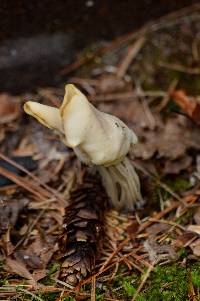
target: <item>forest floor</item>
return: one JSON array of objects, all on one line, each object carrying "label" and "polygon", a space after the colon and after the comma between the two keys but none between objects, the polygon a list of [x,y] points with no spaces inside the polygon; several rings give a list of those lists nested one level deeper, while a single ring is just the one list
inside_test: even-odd
[{"label": "forest floor", "polygon": [[104,233],[94,271],[79,283],[75,288],[71,288],[59,278],[62,262],[58,260],[59,238],[62,232],[63,218],[66,212],[71,190],[80,179],[83,168],[70,150],[66,150],[58,138],[23,112],[23,103],[29,99],[55,106],[61,105],[64,92],[64,87],[38,88],[38,91],[18,96],[0,94],[1,105],[0,110],[0,300],[49,300],[53,301],[92,300],[106,300],[167,301],[200,300],[200,154],[200,15],[198,10],[189,12],[177,13],[148,24],[141,29],[109,43],[100,42],[81,51],[75,63],[60,71],[67,83],[74,83],[87,95],[89,100],[99,109],[119,117],[138,135],[139,143],[131,149],[130,157],[141,179],[142,193],[146,202],[144,207],[131,213],[117,212],[113,209],[106,210],[103,221]]}]

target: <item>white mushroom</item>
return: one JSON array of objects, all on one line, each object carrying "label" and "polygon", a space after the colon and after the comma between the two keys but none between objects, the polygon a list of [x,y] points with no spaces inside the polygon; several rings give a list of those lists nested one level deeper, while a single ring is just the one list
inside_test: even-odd
[{"label": "white mushroom", "polygon": [[29,101],[25,103],[24,110],[30,115],[34,117],[45,126],[56,131],[60,136],[62,141],[69,147],[72,147],[80,161],[88,165],[95,165],[97,169],[102,177],[102,181],[112,204],[115,208],[122,209],[132,209],[141,205],[143,201],[140,191],[140,184],[139,179],[128,157],[126,156],[131,146],[137,143],[137,138],[133,131],[128,128],[121,120],[114,116],[101,112],[95,108],[79,90],[74,85],[70,84],[65,86],[66,91],[63,102],[60,108],[56,108]]}]

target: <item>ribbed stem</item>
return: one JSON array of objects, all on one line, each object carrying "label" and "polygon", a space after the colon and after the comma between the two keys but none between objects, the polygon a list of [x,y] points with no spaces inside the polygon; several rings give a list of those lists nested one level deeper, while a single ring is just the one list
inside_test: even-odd
[{"label": "ribbed stem", "polygon": [[137,174],[128,157],[125,157],[121,162],[115,165],[110,166],[106,167],[102,166],[97,166],[97,170],[98,170],[102,178],[102,182],[110,199],[111,207],[112,205],[115,209],[122,210],[120,209],[132,210],[135,208],[141,207],[144,203],[140,190],[140,182]]}]

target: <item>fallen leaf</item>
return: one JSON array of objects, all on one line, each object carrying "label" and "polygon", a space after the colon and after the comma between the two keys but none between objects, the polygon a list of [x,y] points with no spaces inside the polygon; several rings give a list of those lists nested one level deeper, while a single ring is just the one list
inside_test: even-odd
[{"label": "fallen leaf", "polygon": [[8,257],[6,259],[6,266],[10,273],[11,272],[16,273],[18,275],[31,281],[32,285],[36,285],[37,284],[31,273],[28,270],[25,265],[21,262],[17,260],[12,259]]},{"label": "fallen leaf", "polygon": [[173,91],[171,95],[174,100],[191,119],[199,125],[200,125],[200,106],[195,99],[190,97],[182,90],[176,90],[178,91]]},{"label": "fallen leaf", "polygon": [[19,250],[15,252],[15,257],[29,267],[35,269],[39,269],[43,268],[43,264],[39,256],[40,255],[38,255],[34,253],[29,250]]},{"label": "fallen leaf", "polygon": [[[132,152],[135,158],[146,160],[150,160],[153,156],[158,159],[168,159],[175,163],[175,160],[182,160],[181,163],[183,169],[188,165],[192,158],[189,154],[185,161],[183,159],[188,152],[188,150],[200,150],[200,131],[198,127],[194,127],[188,119],[184,116],[176,114],[177,115],[172,114],[164,121],[159,114],[151,110],[151,119],[149,119],[149,114],[146,112],[142,103],[135,98],[131,102],[123,103],[123,99],[119,104],[100,104],[99,107],[102,111],[115,115],[123,120],[132,128],[139,138],[139,142],[132,148]],[[179,170],[175,164],[174,169],[176,173]],[[152,128],[152,118],[154,126]]]},{"label": "fallen leaf", "polygon": [[175,249],[179,249],[183,247],[192,240],[195,236],[195,234],[190,232],[184,232],[183,234],[178,236],[177,239],[172,242],[172,244]]},{"label": "fallen leaf", "polygon": [[20,112],[19,99],[18,97],[14,97],[8,94],[0,94],[0,104],[1,102],[0,109],[0,124],[6,123],[10,122],[14,120],[18,117]]},{"label": "fallen leaf", "polygon": [[16,251],[15,256],[18,258],[25,264],[32,268],[37,269],[42,269],[46,267],[50,260],[53,254],[57,251],[58,247],[59,246],[55,243],[56,239],[54,236],[48,235],[44,238],[40,238],[42,237],[37,233],[36,234],[33,238],[33,234],[31,240],[33,240],[33,242],[28,244],[27,248],[25,250],[23,249]]},{"label": "fallen leaf", "polygon": [[98,82],[98,86],[97,84],[96,91],[97,89],[98,93],[106,94],[110,93],[123,91],[127,84],[124,80],[120,78],[115,75],[109,74],[104,74],[99,78]]},{"label": "fallen leaf", "polygon": [[158,244],[153,236],[152,236],[144,242],[144,247],[148,253],[151,261],[155,261],[159,259],[159,261],[163,259],[176,259],[177,257],[177,255],[172,245],[166,244]]},{"label": "fallen leaf", "polygon": [[195,213],[193,218],[194,218],[195,223],[198,225],[200,225],[200,207],[198,207]]},{"label": "fallen leaf", "polygon": [[28,204],[28,200],[26,199],[21,199],[19,200],[1,200],[0,203],[0,235],[4,234],[7,230],[8,230],[9,226],[14,226],[16,223],[19,215],[23,208]]},{"label": "fallen leaf", "polygon": [[189,225],[188,227],[187,225],[187,230],[195,233],[199,235],[200,235],[200,225]]},{"label": "fallen leaf", "polygon": [[200,239],[198,239],[196,240],[190,244],[190,248],[192,249],[194,255],[196,256],[200,256]]},{"label": "fallen leaf", "polygon": [[157,235],[157,234],[166,232],[170,227],[171,226],[167,224],[157,223],[152,224],[154,225],[149,226],[146,230],[146,232],[150,234]]},{"label": "fallen leaf", "polygon": [[38,281],[44,278],[44,276],[45,278],[47,274],[47,270],[45,269],[42,269],[38,270],[34,270],[33,272],[33,276],[36,281]]},{"label": "fallen leaf", "polygon": [[178,174],[183,170],[187,170],[187,169],[192,163],[192,157],[186,155],[176,160],[166,160],[163,171],[166,174]]},{"label": "fallen leaf", "polygon": [[[34,160],[33,160],[31,156],[24,156],[20,157],[11,157],[10,159],[12,160],[21,166],[25,168],[29,171],[32,171],[36,169],[37,167],[37,162]],[[6,161],[2,159],[0,159],[0,167],[2,167],[11,172],[17,175],[24,175],[24,172],[22,171],[18,168]],[[11,180],[6,177],[2,175],[0,175],[0,187],[2,187],[13,183]]]}]

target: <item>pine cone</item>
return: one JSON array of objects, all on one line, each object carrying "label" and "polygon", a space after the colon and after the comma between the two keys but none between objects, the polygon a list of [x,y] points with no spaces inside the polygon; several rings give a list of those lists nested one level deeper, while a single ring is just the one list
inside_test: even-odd
[{"label": "pine cone", "polygon": [[103,230],[103,216],[107,197],[100,183],[100,180],[91,178],[91,176],[84,179],[84,183],[71,192],[71,204],[67,209],[64,221],[63,242],[65,246],[64,255],[64,261],[61,268],[60,277],[65,282],[71,287],[75,286],[85,277],[92,272],[95,266],[95,261],[100,247]]}]

